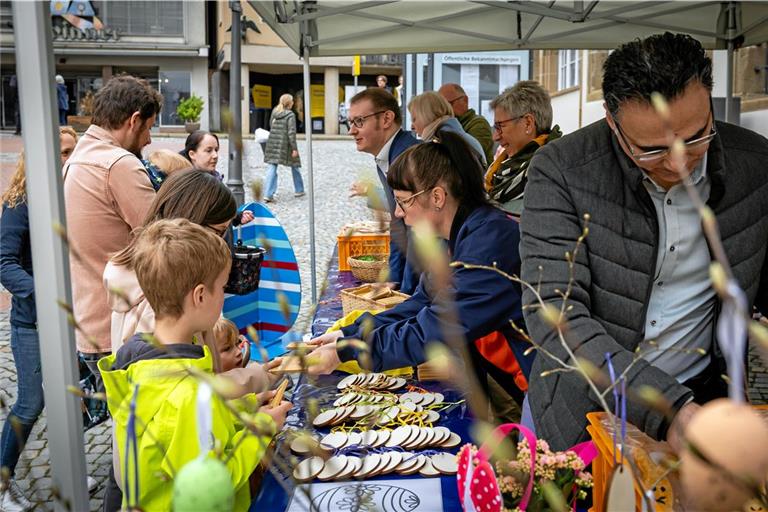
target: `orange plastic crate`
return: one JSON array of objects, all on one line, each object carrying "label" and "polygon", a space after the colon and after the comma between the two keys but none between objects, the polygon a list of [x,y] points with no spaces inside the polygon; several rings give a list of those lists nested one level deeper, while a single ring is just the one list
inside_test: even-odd
[{"label": "orange plastic crate", "polygon": [[356,234],[348,236],[339,235],[337,238],[338,246],[338,259],[340,271],[347,271],[351,270],[347,261],[350,256],[355,256],[379,254],[385,255],[389,254],[390,237],[389,233],[382,233],[378,234]]}]

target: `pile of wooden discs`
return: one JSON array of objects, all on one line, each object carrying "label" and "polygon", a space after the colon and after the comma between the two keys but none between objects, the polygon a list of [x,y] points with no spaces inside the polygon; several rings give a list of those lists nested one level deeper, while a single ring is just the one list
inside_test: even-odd
[{"label": "pile of wooden discs", "polygon": [[340,481],[352,478],[365,479],[392,473],[403,475],[412,475],[417,473],[425,477],[433,477],[441,475],[454,475],[458,472],[456,455],[445,452],[440,452],[432,455],[418,454],[406,451],[390,451],[382,453],[369,453],[363,456],[347,455],[335,455],[327,459],[317,456],[310,457],[301,461],[293,471],[294,478],[299,482],[306,482],[316,479],[323,481]]},{"label": "pile of wooden discs", "polygon": [[381,373],[361,373],[350,375],[342,379],[337,385],[338,390],[341,391],[351,387],[364,389],[386,391],[393,391],[401,389],[406,383],[406,379],[398,377],[391,377]]}]

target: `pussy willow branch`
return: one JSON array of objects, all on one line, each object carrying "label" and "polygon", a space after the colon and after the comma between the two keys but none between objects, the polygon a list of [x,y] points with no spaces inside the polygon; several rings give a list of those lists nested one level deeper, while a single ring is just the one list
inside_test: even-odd
[{"label": "pussy willow branch", "polygon": [[[534,342],[536,349],[552,358],[563,367],[579,373],[585,380],[595,395],[602,408],[607,412],[611,411],[605,398],[597,386],[574,353],[565,339],[563,325],[567,305],[563,303],[560,310],[560,317],[557,323],[553,326],[560,344],[574,364],[567,364],[559,358],[543,349],[541,345]],[[511,275],[495,266],[472,264],[457,261],[450,264],[454,267],[462,267],[468,269],[490,270],[497,273],[507,279],[518,284],[532,292],[536,299],[538,307],[544,309],[547,305],[540,294],[540,290],[515,275]],[[575,261],[580,247],[588,233],[587,224],[590,216],[584,215],[585,225],[576,243],[573,253],[568,256],[569,270],[569,280],[566,292],[569,298],[575,280]],[[616,418],[609,414],[610,420],[615,428],[617,428]]]}]

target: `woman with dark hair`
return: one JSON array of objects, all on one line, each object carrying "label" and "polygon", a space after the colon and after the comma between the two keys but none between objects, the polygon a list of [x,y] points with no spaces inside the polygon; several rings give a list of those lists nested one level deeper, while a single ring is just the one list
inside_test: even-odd
[{"label": "woman with dark hair", "polygon": [[220,147],[218,136],[210,132],[202,130],[198,130],[193,132],[187,137],[184,149],[179,153],[183,156],[188,159],[196,170],[208,172],[212,174],[223,181],[223,175],[216,171]]},{"label": "woman with dark hair", "polygon": [[[202,130],[197,130],[188,136],[185,143],[185,148],[179,153],[191,162],[195,170],[206,172],[216,177],[218,180],[223,182],[223,175],[216,170],[220,146],[218,137],[213,133]],[[251,211],[245,210],[241,215],[233,218],[231,224],[235,226],[248,223],[254,218]]]},{"label": "woman with dark hair", "polygon": [[[208,228],[221,236],[225,235],[231,222],[235,218],[237,211],[235,199],[231,192],[224,184],[209,173],[192,170],[173,173],[163,184],[145,217],[144,226],[161,219],[183,218]],[[103,276],[112,312],[111,340],[113,354],[119,349],[125,339],[130,338],[135,332],[152,332],[147,323],[154,325],[154,316],[140,289],[132,267],[134,246],[131,242],[127,247],[113,256],[106,266]]]},{"label": "woman with dark hair", "polygon": [[[469,269],[458,266],[450,269],[450,283],[447,287],[435,281],[437,273],[425,271],[414,294],[398,306],[376,315],[364,314],[352,325],[316,338],[311,343],[322,345],[310,354],[318,357],[318,363],[308,369],[313,373],[329,373],[343,361],[357,359],[361,355],[370,361],[374,371],[417,365],[426,361],[425,345],[434,340],[446,342],[448,334],[467,341],[475,370],[483,384],[488,373],[520,403],[525,384],[520,368],[527,379],[532,359],[523,353],[531,345],[521,340],[510,325],[510,320],[522,325],[521,287],[493,270]],[[481,169],[471,150],[460,135],[440,130],[434,142],[413,146],[401,155],[390,169],[387,179],[393,190],[397,206],[394,213],[410,226],[427,223],[441,239],[446,240],[452,261],[478,265],[494,266],[510,275],[519,273],[520,268],[518,223],[515,219],[490,204],[483,186]],[[351,344],[337,348],[336,340],[345,337],[364,340],[368,344],[367,357]]]}]

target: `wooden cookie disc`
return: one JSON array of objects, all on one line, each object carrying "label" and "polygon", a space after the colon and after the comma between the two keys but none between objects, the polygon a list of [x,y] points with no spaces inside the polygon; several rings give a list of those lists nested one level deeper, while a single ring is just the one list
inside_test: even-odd
[{"label": "wooden cookie disc", "polygon": [[434,427],[434,430],[438,436],[433,443],[437,446],[442,446],[446,442],[447,442],[451,435],[451,431],[447,428],[442,426],[437,426],[439,427]]},{"label": "wooden cookie disc", "polygon": [[315,456],[301,461],[294,470],[293,475],[295,480],[299,482],[307,482],[313,480],[323,469],[325,464],[322,458]]},{"label": "wooden cookie disc", "polygon": [[416,405],[420,404],[422,400],[421,398],[421,394],[414,392],[408,392],[400,395],[399,399],[399,403],[412,402]]},{"label": "wooden cookie disc", "polygon": [[361,444],[364,446],[372,447],[378,439],[378,431],[374,430],[368,430],[361,434]]},{"label": "wooden cookie disc", "polygon": [[349,418],[352,420],[360,420],[372,414],[375,410],[374,406],[368,405],[356,405],[354,411],[350,414]]},{"label": "wooden cookie disc", "polygon": [[297,455],[307,455],[320,447],[317,439],[306,434],[302,434],[295,438],[290,445],[290,450]]},{"label": "wooden cookie disc", "polygon": [[324,447],[335,449],[340,449],[348,443],[348,437],[347,433],[343,432],[332,432],[323,437],[320,444]]},{"label": "wooden cookie disc", "polygon": [[425,463],[419,470],[419,474],[424,477],[434,477],[440,475],[440,472],[432,465],[431,458],[426,458]]},{"label": "wooden cookie disc", "polygon": [[431,459],[432,464],[436,470],[445,475],[455,475],[458,470],[457,456],[449,453],[441,453],[432,456]]},{"label": "wooden cookie disc", "polygon": [[347,464],[343,471],[336,476],[334,480],[338,481],[346,479],[351,478],[354,473],[362,466],[362,461],[359,457],[355,456],[347,456]]},{"label": "wooden cookie disc", "polygon": [[314,427],[320,428],[324,427],[332,423],[339,414],[339,410],[334,408],[326,410],[320,413],[314,418],[313,423]]},{"label": "wooden cookie disc", "polygon": [[393,379],[392,380],[396,381],[394,385],[389,387],[388,389],[392,391],[394,391],[398,390],[402,388],[406,385],[407,381],[403,378],[398,377]]},{"label": "wooden cookie disc", "polygon": [[373,448],[377,448],[386,445],[391,435],[392,431],[388,430],[378,430],[377,433],[377,439],[375,443],[370,446]]},{"label": "wooden cookie disc", "polygon": [[416,462],[406,469],[400,470],[398,467],[398,472],[402,475],[411,475],[417,473],[423,467],[426,462],[427,458],[423,455],[418,455],[416,458]]},{"label": "wooden cookie disc", "polygon": [[337,385],[337,389],[341,390],[345,389],[351,385],[351,383],[355,381],[358,377],[358,375],[349,375],[343,378]]},{"label": "wooden cookie disc", "polygon": [[369,477],[369,475],[377,469],[381,463],[381,456],[378,454],[374,454],[370,453],[363,458],[362,459],[362,464],[360,468],[355,472],[353,476],[360,479]]},{"label": "wooden cookie disc", "polygon": [[398,447],[402,446],[405,440],[408,439],[411,434],[411,430],[409,426],[401,426],[394,429],[391,433],[385,445],[385,446],[390,447]]},{"label": "wooden cookie disc", "polygon": [[362,437],[361,433],[357,432],[351,432],[347,434],[348,439],[344,447],[353,446],[358,446],[362,444]]},{"label": "wooden cookie disc", "polygon": [[426,407],[434,403],[435,397],[435,395],[431,393],[426,393],[422,395],[421,402],[419,403],[422,407]]},{"label": "wooden cookie disc", "polygon": [[427,431],[419,427],[415,427],[417,431],[416,435],[409,440],[407,445],[404,445],[404,448],[411,449],[419,449],[423,444],[428,435]]},{"label": "wooden cookie disc", "polygon": [[355,393],[347,393],[336,399],[333,403],[333,407],[339,407],[347,405],[357,396]]},{"label": "wooden cookie disc", "polygon": [[387,465],[382,470],[379,474],[381,475],[388,474],[392,472],[399,466],[403,459],[403,452],[391,451],[393,452],[386,452],[389,456],[389,461]]},{"label": "wooden cookie disc", "polygon": [[442,444],[441,445],[442,448],[452,448],[457,446],[461,443],[461,439],[459,435],[454,432],[451,432],[451,434],[447,441],[446,441]]},{"label": "wooden cookie disc", "polygon": [[443,394],[438,392],[434,392],[436,393],[433,393],[434,399],[434,404],[440,404],[444,402],[444,398],[445,399]]},{"label": "wooden cookie disc", "polygon": [[387,452],[380,454],[380,462],[376,469],[370,473],[368,477],[371,478],[383,474],[385,469],[388,467],[391,462],[392,458],[391,457],[391,453]]},{"label": "wooden cookie disc", "polygon": [[322,471],[317,476],[318,480],[324,481],[333,480],[344,471],[348,463],[346,455],[337,455],[326,460]]},{"label": "wooden cookie disc", "polygon": [[428,410],[427,412],[426,410],[426,415],[424,421],[430,423],[435,423],[439,421],[440,419],[440,414],[436,411],[432,410]]}]

